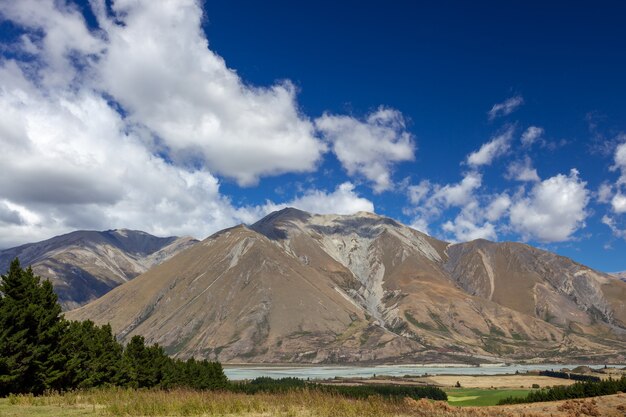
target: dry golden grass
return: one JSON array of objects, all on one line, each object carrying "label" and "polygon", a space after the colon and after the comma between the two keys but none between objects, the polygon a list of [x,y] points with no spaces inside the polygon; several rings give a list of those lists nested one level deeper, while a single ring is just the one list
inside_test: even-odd
[{"label": "dry golden grass", "polygon": [[187,390],[162,391],[156,390],[141,391],[121,389],[102,389],[58,394],[51,394],[43,397],[15,396],[0,401],[0,415],[25,417],[46,416],[62,417],[67,416],[131,416],[135,417],[162,416],[226,416],[267,417],[271,416],[290,417],[386,417],[390,416],[423,417],[500,417],[591,416],[621,416],[619,406],[625,403],[623,394],[596,399],[502,407],[463,408],[451,407],[447,403],[424,400],[417,401],[407,398],[395,401],[373,396],[365,400],[356,400],[314,391],[305,391],[280,394],[263,394],[249,395],[224,392],[203,392]]}]

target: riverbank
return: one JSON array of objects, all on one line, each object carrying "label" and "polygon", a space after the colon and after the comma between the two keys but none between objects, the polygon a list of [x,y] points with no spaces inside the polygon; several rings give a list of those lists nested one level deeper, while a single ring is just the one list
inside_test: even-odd
[{"label": "riverbank", "polygon": [[[473,366],[453,364],[440,364],[434,365],[414,364],[365,366],[345,365],[336,366],[330,365],[317,366],[287,365],[248,364],[241,366],[237,366],[226,364],[223,369],[229,380],[248,380],[263,377],[279,378],[292,377],[306,379],[326,380],[336,378],[370,378],[382,375],[393,377],[416,377],[438,375],[500,375],[552,370],[559,370],[564,368],[573,369],[583,366],[589,366],[593,368],[603,368],[604,364],[589,365],[581,364],[521,364]],[[626,365],[619,365],[612,369],[619,369],[626,367]]]}]

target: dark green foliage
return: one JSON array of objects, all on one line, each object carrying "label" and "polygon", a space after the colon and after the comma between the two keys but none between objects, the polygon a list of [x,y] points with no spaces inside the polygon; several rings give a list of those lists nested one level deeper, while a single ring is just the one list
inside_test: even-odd
[{"label": "dark green foliage", "polygon": [[116,340],[109,325],[99,327],[89,320],[82,322],[70,322],[64,335],[61,344],[66,361],[63,388],[87,388],[113,384],[119,382],[120,368],[122,361],[122,347]]},{"label": "dark green foliage", "polygon": [[61,387],[64,370],[64,360],[60,347],[60,342],[67,324],[61,317],[61,309],[57,302],[57,298],[49,281],[40,282],[39,277],[35,276],[30,268],[23,270],[16,258],[11,264],[7,275],[3,275],[0,285],[0,395],[29,392],[39,394],[48,389],[57,389]]},{"label": "dark green foliage", "polygon": [[30,268],[23,270],[16,258],[0,285],[0,397],[13,393],[27,393],[40,394],[47,390],[64,390],[114,385],[135,388],[159,388],[186,387],[198,389],[213,389],[226,387],[228,381],[220,364],[192,359],[185,361],[170,359],[158,345],[146,346],[142,336],[134,336],[125,348],[115,339],[110,325],[98,327],[92,321],[78,322],[68,322],[63,317],[55,294],[49,281],[40,282]]},{"label": "dark green foliage", "polygon": [[589,381],[598,382],[602,379],[598,377],[590,375],[584,375],[564,372],[556,371],[540,371],[540,375],[552,377],[556,378],[569,379],[580,381]]},{"label": "dark green foliage", "polygon": [[512,404],[536,402],[554,401],[610,395],[626,391],[626,376],[622,376],[621,379],[611,379],[600,381],[592,381],[578,382],[569,386],[561,386],[530,392],[527,397],[517,398],[510,397],[501,400],[499,404]]},{"label": "dark green foliage", "polygon": [[163,372],[163,378],[159,385],[162,388],[185,387],[202,390],[207,389],[219,389],[227,387],[228,381],[220,364],[215,362],[210,362],[206,360],[199,361],[192,358],[186,361],[176,360],[168,358],[164,366]]},{"label": "dark green foliage", "polygon": [[366,398],[372,396],[379,396],[389,398],[399,398],[410,397],[414,399],[426,398],[445,401],[447,397],[446,393],[442,390],[436,387],[428,386],[424,387],[392,385],[375,385],[349,386],[327,385],[312,383],[296,378],[287,378],[275,379],[264,377],[253,379],[248,383],[238,383],[231,384],[230,390],[237,392],[242,392],[248,394],[253,394],[261,392],[266,393],[281,393],[306,389],[311,390],[318,390],[322,392],[329,393],[345,397],[359,399]]}]

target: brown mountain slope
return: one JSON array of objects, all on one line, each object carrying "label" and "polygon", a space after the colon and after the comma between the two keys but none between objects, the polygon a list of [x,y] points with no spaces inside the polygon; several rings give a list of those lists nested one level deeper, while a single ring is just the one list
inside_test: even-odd
[{"label": "brown mountain slope", "polygon": [[99,323],[110,322],[123,340],[137,333],[165,347],[172,355],[216,358],[223,361],[269,362],[418,361],[471,361],[471,357],[498,359],[542,358],[580,360],[594,356],[619,360],[626,348],[623,338],[623,294],[626,284],[617,280],[605,281],[604,276],[561,257],[523,245],[478,241],[452,246],[388,219],[368,213],[345,216],[313,215],[290,208],[270,215],[249,228],[242,226],[220,232],[79,310],[67,314],[72,319],[92,319]]},{"label": "brown mountain slope", "polygon": [[0,251],[0,271],[4,274],[12,260],[18,257],[22,265],[31,266],[36,274],[51,281],[58,296],[60,303],[65,310],[78,307],[98,298],[115,287],[137,276],[197,242],[189,237],[158,237],[139,231],[121,229],[105,231],[78,231],[39,242]]}]

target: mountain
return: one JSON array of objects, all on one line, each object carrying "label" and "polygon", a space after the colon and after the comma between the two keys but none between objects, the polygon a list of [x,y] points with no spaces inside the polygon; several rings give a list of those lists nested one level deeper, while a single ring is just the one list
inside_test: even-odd
[{"label": "mountain", "polygon": [[60,304],[66,310],[78,307],[101,296],[117,286],[132,279],[197,242],[196,240],[188,237],[156,237],[144,232],[124,229],[104,231],[77,231],[39,242],[0,251],[0,271],[5,272],[12,260],[18,257],[23,266],[31,266],[36,274],[51,281],[58,296]]},{"label": "mountain", "polygon": [[621,271],[623,272],[618,272],[610,274],[612,275],[622,280],[622,281],[626,281],[626,271]]},{"label": "mountain", "polygon": [[480,240],[456,245],[440,241],[387,218],[363,212],[352,215],[315,215],[294,209],[285,209],[271,214],[249,227],[241,225],[215,234],[84,307],[68,313],[69,319],[91,319],[99,323],[110,322],[122,341],[139,334],[164,347],[169,354],[183,358],[200,357],[229,362],[395,362],[504,360],[623,361],[626,350],[626,283],[549,252],[513,242],[496,243]]}]

